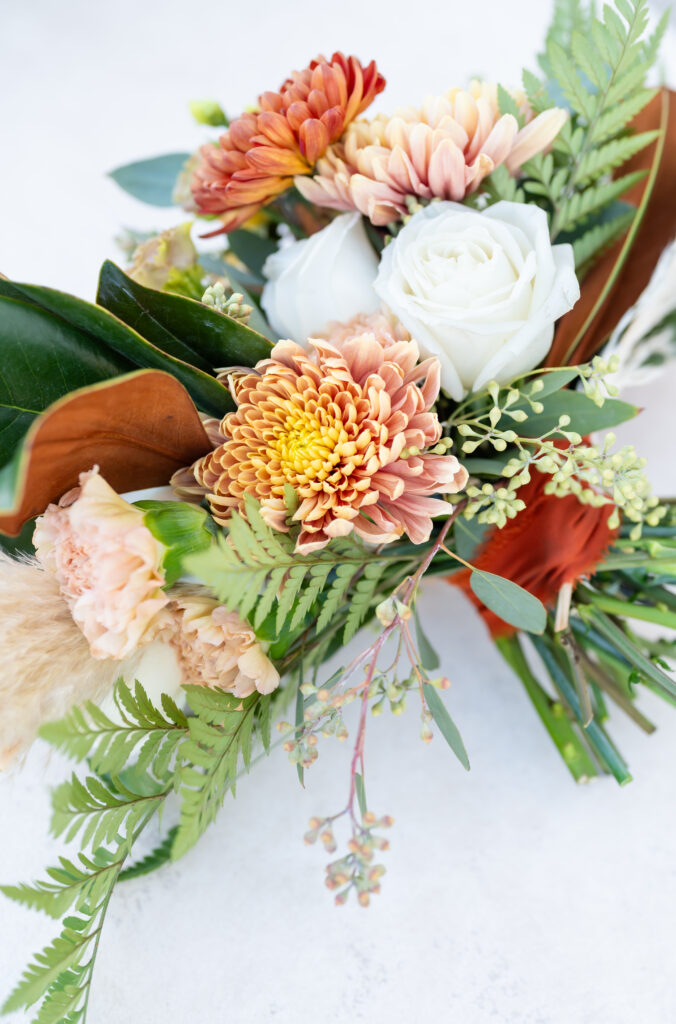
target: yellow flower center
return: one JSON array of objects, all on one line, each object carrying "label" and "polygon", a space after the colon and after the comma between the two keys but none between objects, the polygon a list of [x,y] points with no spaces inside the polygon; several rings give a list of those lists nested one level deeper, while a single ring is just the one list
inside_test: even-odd
[{"label": "yellow flower center", "polygon": [[291,403],[285,403],[285,408],[279,410],[278,418],[267,439],[267,453],[270,460],[279,462],[279,467],[284,478],[294,484],[325,480],[341,458],[335,447],[344,439],[342,425],[326,414],[325,410],[317,408],[311,410],[299,408]]},{"label": "yellow flower center", "polygon": [[321,479],[329,473],[338,460],[332,458],[339,432],[334,425],[326,427],[315,414],[292,407],[274,432],[274,436],[269,440],[268,449],[272,458],[277,457],[280,461],[282,471],[289,482],[295,482],[298,477]]}]

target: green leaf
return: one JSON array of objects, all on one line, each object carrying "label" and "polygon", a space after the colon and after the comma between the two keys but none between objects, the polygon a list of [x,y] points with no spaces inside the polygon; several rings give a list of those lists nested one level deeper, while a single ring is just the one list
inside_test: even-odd
[{"label": "green leaf", "polygon": [[537,713],[569,770],[576,782],[585,782],[598,775],[597,769],[573,723],[567,715],[562,704],[550,698],[534,675],[527,663],[518,635],[496,639],[497,649],[521,681]]},{"label": "green leaf", "polygon": [[[219,534],[216,544],[207,551],[186,557],[184,567],[206,584],[228,608],[249,619],[263,636],[269,628],[268,617],[272,609],[276,610],[275,630],[277,635],[302,627],[306,616],[315,609],[315,630],[320,633],[340,612],[347,611],[346,636],[352,635],[367,615],[375,598],[378,582],[389,563],[387,556],[366,548],[362,543],[351,537],[334,540],[324,548],[308,555],[296,554],[293,536],[272,529],[263,520],[258,502],[248,494],[245,500],[246,518],[235,512],[230,520],[228,537]],[[345,596],[354,584],[352,600],[346,608]]]},{"label": "green leaf", "polygon": [[248,319],[248,327],[269,340],[274,344],[279,340],[276,332],[273,331],[262,312],[259,305],[260,300],[248,289],[257,286],[258,279],[239,269],[224,259],[214,254],[200,254],[199,261],[202,268],[211,273],[227,277],[233,291],[242,294],[245,303],[251,307],[251,312]]},{"label": "green leaf", "polygon": [[268,256],[277,251],[278,243],[255,233],[244,229],[237,229],[228,233],[228,242],[229,248],[246,267],[253,274],[261,281],[263,281],[263,266]]},{"label": "green leaf", "polygon": [[174,826],[169,831],[164,839],[148,854],[138,861],[123,869],[119,875],[119,881],[126,881],[146,875],[158,869],[171,860],[171,851],[178,827]]},{"label": "green leaf", "polygon": [[0,281],[0,339],[2,346],[2,365],[0,375],[0,465],[7,462],[35,418],[53,403],[71,391],[110,378],[133,368],[129,362],[116,353],[106,351],[104,346],[45,310],[8,296],[9,288],[17,296],[21,292],[4,281]]},{"label": "green leaf", "polygon": [[119,167],[109,173],[110,177],[124,190],[142,202],[159,207],[176,206],[173,195],[177,179],[191,153],[172,153],[160,156],[127,164]]},{"label": "green leaf", "polygon": [[505,89],[501,84],[498,84],[497,89],[499,111],[501,115],[509,114],[513,116],[520,128],[523,126],[523,118],[518,105],[512,94]]},{"label": "green leaf", "polygon": [[442,699],[436,687],[428,683],[423,683],[422,687],[426,703],[441,733],[455,755],[466,770],[471,770],[468,756],[460,734],[456,726],[448,712]]},{"label": "green leaf", "polygon": [[536,400],[541,401],[549,395],[564,388],[570,383],[578,377],[578,371],[576,367],[557,369],[543,373],[538,379],[542,381],[542,389],[535,396]]},{"label": "green leaf", "polygon": [[130,374],[95,383],[68,393],[51,405],[33,421],[25,437],[9,461],[0,470],[0,530],[16,535],[27,521],[42,513],[49,504],[77,485],[80,474],[97,464],[110,485],[119,493],[143,487],[164,485],[173,473],[203,455],[209,443],[197,410],[186,390],[173,376],[160,371],[136,370]]},{"label": "green leaf", "polygon": [[154,537],[168,548],[163,564],[167,585],[173,584],[185,573],[184,562],[185,558],[209,548],[214,540],[213,521],[205,509],[185,502],[171,501],[140,501],[135,503],[144,513],[144,522]]},{"label": "green leaf", "polygon": [[[476,517],[470,520],[461,517],[456,518],[453,526],[455,547],[457,554],[466,561],[470,562],[483,542],[486,532],[490,528],[488,524],[479,523]],[[467,464],[463,459],[463,465]]]},{"label": "green leaf", "polygon": [[[613,774],[620,785],[624,785],[633,780],[628,767],[601,725],[593,719],[586,725],[585,735],[601,765]],[[583,711],[573,685],[550,649],[550,642],[535,636],[532,641],[537,651],[561,696],[571,708],[580,723],[584,720]]]},{"label": "green leaf", "polygon": [[189,719],[190,739],[182,748],[182,761],[180,769],[181,795],[180,821],[172,849],[172,859],[177,859],[193,846],[218,813],[228,791],[234,792],[241,763],[247,770],[250,763],[254,726],[261,721],[261,709],[271,698],[257,692],[242,700],[222,691],[187,685],[185,689],[189,705],[195,716]]},{"label": "green leaf", "polygon": [[41,736],[68,756],[77,760],[87,759],[91,768],[101,773],[119,774],[127,768],[134,754],[153,736],[159,736],[161,741],[154,750],[154,758],[166,762],[173,754],[188,732],[187,718],[165,694],[162,701],[166,708],[164,714],[152,705],[140,683],[136,682],[133,692],[121,679],[113,692],[122,721],[112,721],[96,704],[88,702],[81,706],[74,706],[64,718],[44,724],[39,732]]},{"label": "green leaf", "polygon": [[627,192],[647,175],[647,171],[639,170],[625,175],[608,182],[603,182],[586,187],[583,191],[576,192],[570,199],[566,200],[560,205],[558,213],[557,226],[559,232],[566,232],[571,230],[574,226],[587,218],[593,213],[609,205]]},{"label": "green leaf", "polygon": [[[0,295],[5,294],[8,286],[33,305],[48,311],[82,334],[100,355],[101,362],[118,367],[103,376],[110,377],[137,367],[163,370],[170,373],[184,385],[201,411],[220,417],[235,407],[227,388],[208,373],[195,367],[192,362],[174,354],[179,348],[165,350],[137,332],[106,309],[93,305],[71,295],[51,289],[30,285],[10,283],[0,280]],[[180,302],[192,302],[175,296],[165,296]],[[187,356],[189,351],[183,346],[180,350]],[[192,304],[207,310],[198,303]]]},{"label": "green leaf", "polygon": [[507,460],[503,458],[463,457],[462,464],[470,475],[475,476],[499,477],[503,475],[504,468]]},{"label": "green leaf", "polygon": [[636,211],[632,209],[619,215],[596,224],[573,241],[573,249],[576,269],[586,266],[590,261],[598,257],[605,249],[622,235],[631,227]]},{"label": "green leaf", "polygon": [[470,586],[482,603],[504,621],[524,631],[532,633],[543,633],[546,626],[546,610],[540,601],[526,590],[508,579],[480,570],[474,569],[470,577]]},{"label": "green leaf", "polygon": [[269,356],[271,349],[270,341],[235,319],[209,306],[186,297],[146,288],[127,276],[113,263],[106,261],[101,270],[97,301],[159,348],[208,372],[224,367],[233,366],[253,367],[256,362]]},{"label": "green leaf", "polygon": [[[538,437],[558,426],[560,415],[570,415],[570,424],[564,429],[578,432],[583,435],[617,425],[634,417],[639,411],[637,407],[616,399],[607,399],[600,408],[583,392],[563,390],[545,397],[543,401],[544,409],[542,413],[533,413],[527,404],[514,406],[514,410],[523,409],[528,415],[527,420],[518,425],[519,433],[525,437]],[[503,429],[507,429],[507,418],[502,418]]]},{"label": "green leaf", "polygon": [[367,813],[368,809],[366,798],[364,782],[362,775],[358,773],[355,773],[355,789],[360,810],[362,817]]},{"label": "green leaf", "polygon": [[427,637],[423,629],[417,609],[418,608],[414,608],[414,618],[415,624],[417,645],[422,667],[428,672],[434,671],[439,668],[440,662],[439,656]]}]

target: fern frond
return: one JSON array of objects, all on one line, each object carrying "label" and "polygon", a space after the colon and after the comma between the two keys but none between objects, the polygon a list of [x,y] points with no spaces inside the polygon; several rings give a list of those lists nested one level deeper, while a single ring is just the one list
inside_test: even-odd
[{"label": "fern frond", "polygon": [[165,838],[149,853],[140,860],[129,866],[121,869],[118,881],[127,881],[153,872],[171,860],[171,854],[173,843],[178,829],[175,825],[168,832]]},{"label": "fern frond", "polygon": [[562,47],[552,41],[547,50],[547,55],[555,78],[565,97],[569,102],[573,111],[581,115],[589,122],[594,116],[596,107],[595,96],[589,92],[583,80],[575,63]]},{"label": "fern frond", "polygon": [[81,917],[67,917],[64,921],[64,927],[61,933],[35,957],[33,962],[27,967],[21,979],[4,1004],[1,1012],[8,1013],[32,1005],[47,993],[51,987],[64,976],[77,977],[80,982],[85,972],[75,971],[79,967],[96,935],[90,930],[91,918]]},{"label": "fern frond", "polygon": [[538,61],[545,75],[552,79],[553,72],[548,59],[548,48],[553,43],[557,44],[566,51],[570,49],[573,33],[577,31],[584,33],[588,30],[591,14],[583,7],[582,0],[555,0],[553,7],[552,18],[545,40],[545,52],[538,57]]},{"label": "fern frond", "polygon": [[[181,805],[179,826],[172,846],[171,859],[178,858],[194,845],[211,822],[215,819],[228,791],[234,792],[240,763],[247,769],[250,763],[254,728],[260,722],[265,704],[270,702],[270,697],[257,692],[242,700],[222,691],[193,686],[186,688],[189,704],[195,716],[190,719],[190,740],[184,744],[181,751],[180,784]],[[264,728],[269,741],[269,720]]]},{"label": "fern frond", "polygon": [[153,805],[161,803],[169,789],[145,776],[151,784],[143,787],[151,792],[138,792],[123,784],[118,777],[113,777],[108,785],[96,776],[89,776],[83,782],[74,774],[70,781],[63,783],[54,790],[52,796],[53,815],[51,825],[53,833],[57,836],[64,834],[67,841],[71,841],[81,832],[80,843],[83,849],[90,845],[95,849],[104,844],[113,842],[119,834],[131,833]]},{"label": "fern frond", "polygon": [[486,193],[492,202],[497,202],[503,200],[514,202],[524,202],[524,194],[516,179],[509,174],[505,165],[501,164],[486,178],[483,184]]},{"label": "fern frond", "polygon": [[576,193],[562,204],[559,210],[558,224],[560,231],[569,231],[576,225],[600,209],[608,206],[615,200],[627,192],[632,186],[645,177],[647,171],[637,171],[607,182],[603,182]]},{"label": "fern frond", "polygon": [[615,139],[599,148],[588,151],[580,161],[578,167],[578,179],[581,185],[605,175],[623,164],[633,156],[658,138],[660,134],[659,130],[654,130]]},{"label": "fern frond", "polygon": [[552,101],[545,85],[536,75],[527,69],[524,69],[522,76],[522,83],[530,106],[536,115],[551,107]]},{"label": "fern frond", "polygon": [[643,48],[643,62],[652,67],[657,58],[660,46],[669,24],[670,14],[669,8],[664,13],[659,20],[657,26],[653,32],[644,43]]},{"label": "fern frond", "polygon": [[[645,87],[646,76],[655,60],[664,28],[662,21],[649,39],[643,39],[649,22],[647,0],[615,0],[615,7],[605,4],[602,17],[595,18],[593,9],[573,0],[559,0],[555,7],[554,20],[547,38],[546,51],[540,61],[548,81],[543,82],[530,72],[524,73],[524,87],[535,112],[560,104],[562,94],[572,114],[553,145],[554,169],[537,157],[522,169],[527,178],[522,188],[550,213],[551,238],[582,231],[590,215],[607,207],[630,186],[632,179],[626,175],[617,184],[606,179],[640,150],[656,140],[657,132],[628,135],[625,129],[655,94]],[[592,240],[602,235],[591,236],[583,248],[588,252]]]},{"label": "fern frond", "polygon": [[[4,886],[1,891],[10,898],[55,917],[71,911],[63,920],[61,933],[33,959],[1,1011],[9,1013],[43,1000],[33,1024],[84,1024],[100,935],[114,887],[139,835],[162,806],[173,785],[123,764],[119,775],[90,776],[83,781],[74,776],[53,793],[53,828],[57,835],[66,832],[69,838],[82,831],[81,843],[95,847],[91,856],[79,853],[77,863],[62,856],[58,865],[47,869],[48,879],[29,885]],[[97,756],[102,734],[105,742],[120,728],[95,705],[90,705],[51,725],[49,736],[72,756],[84,758],[93,751]],[[187,734],[187,719],[170,698],[163,698],[164,715],[154,707],[138,683],[133,693],[120,683],[116,692],[117,705],[125,725],[146,735],[153,730],[173,730],[184,740]],[[123,756],[119,751],[100,757],[117,765]],[[150,869],[146,858],[134,867],[137,873]],[[155,851],[154,860],[163,856]]]},{"label": "fern frond", "polygon": [[90,859],[80,852],[79,856],[80,866],[64,857],[59,858],[59,866],[46,869],[50,880],[39,881],[31,885],[25,884],[0,886],[0,891],[8,898],[45,913],[54,918],[59,918],[70,908],[87,902],[95,905],[99,903],[108,885],[108,876],[119,868],[120,861],[115,859],[107,850],[97,850]]},{"label": "fern frond", "polygon": [[81,981],[87,967],[65,971],[48,990],[36,1016],[31,1024],[83,1024],[86,1013],[86,999],[87,989],[82,987]]},{"label": "fern frond", "polygon": [[246,497],[246,518],[236,513],[231,517],[228,537],[222,536],[208,553],[196,555],[187,561],[188,568],[213,590],[226,607],[251,621],[257,631],[275,608],[275,633],[299,628],[313,608],[321,604],[316,623],[317,632],[324,629],[341,606],[352,580],[361,574],[364,564],[379,564],[382,572],[391,561],[390,556],[376,553],[354,538],[338,538],[319,551],[304,556],[295,552],[295,539],[271,528],[263,520],[258,502],[251,496]]},{"label": "fern frond", "polygon": [[641,88],[623,101],[615,103],[608,109],[599,115],[595,123],[590,129],[588,135],[588,145],[599,145],[623,130],[630,122],[656,94],[655,90]]},{"label": "fern frond", "polygon": [[134,754],[138,755],[140,767],[144,769],[161,757],[166,765],[179,744],[188,734],[187,718],[169,696],[163,694],[162,703],[165,714],[153,706],[140,683],[136,682],[133,691],[121,680],[117,684],[114,696],[122,721],[114,721],[95,704],[88,702],[81,707],[74,707],[63,719],[45,724],[39,733],[53,745],[69,756],[78,760],[88,759],[91,767],[99,773],[119,774],[128,766]]},{"label": "fern frond", "polygon": [[361,578],[357,580],[350,597],[349,609],[343,635],[343,642],[347,643],[358,630],[367,616],[378,594],[378,589],[382,576],[382,566],[378,563],[368,563],[364,568],[364,572]]},{"label": "fern frond", "polygon": [[612,219],[594,226],[574,240],[573,247],[576,269],[585,266],[593,259],[599,255],[613,242],[627,231],[635,217],[635,211],[632,209]]}]

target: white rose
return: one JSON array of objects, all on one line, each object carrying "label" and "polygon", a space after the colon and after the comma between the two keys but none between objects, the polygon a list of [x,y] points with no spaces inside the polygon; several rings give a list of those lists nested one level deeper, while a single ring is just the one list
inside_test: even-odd
[{"label": "white rose", "polygon": [[551,347],[555,321],[571,308],[579,297],[572,247],[568,244],[551,245],[546,215],[537,206],[501,201],[481,213],[454,202],[433,203],[416,213],[384,251],[374,289],[428,355],[436,355],[441,363],[441,386],[455,401],[495,380],[502,383],[539,365]]},{"label": "white rose", "polygon": [[347,321],[357,314],[375,312],[380,304],[373,287],[378,270],[378,258],[368,239],[359,212],[337,216],[328,226],[307,239],[287,243],[267,259],[263,269],[267,281],[262,294],[262,305],[270,324],[280,338],[294,340],[299,343],[319,333],[332,321]]}]

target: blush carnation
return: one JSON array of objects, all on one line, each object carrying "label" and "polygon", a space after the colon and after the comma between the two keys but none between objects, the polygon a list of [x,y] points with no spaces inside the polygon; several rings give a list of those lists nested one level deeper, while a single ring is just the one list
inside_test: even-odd
[{"label": "blush carnation", "polygon": [[244,698],[256,691],[265,694],[272,692],[279,685],[280,676],[273,664],[266,656],[251,627],[234,612],[230,611],[213,599],[186,589],[179,597],[175,591],[171,605],[172,623],[168,630],[170,641],[177,653],[180,667],[186,683],[218,688],[232,692],[235,696]]},{"label": "blush carnation", "polygon": [[445,95],[426,99],[421,108],[408,107],[397,110],[393,116],[378,115],[374,119],[354,122],[339,142],[330,147],[318,163],[314,177],[297,178],[296,185],[305,197],[318,205],[340,210],[358,210],[376,225],[386,225],[408,213],[407,197],[439,198],[458,202],[477,189],[484,178],[503,162],[512,173],[527,160],[551,144],[566,119],[566,112],[555,108],[545,111],[534,118],[526,103],[522,103],[522,113],[532,119],[520,130],[514,115],[500,113],[495,85],[473,81],[468,91],[453,89]]},{"label": "blush carnation", "polygon": [[447,502],[432,495],[457,492],[465,486],[467,473],[454,456],[424,451],[439,441],[441,430],[437,416],[431,410],[439,391],[439,362],[434,358],[420,362],[416,342],[403,339],[384,317],[378,316],[335,326],[328,339],[311,339],[311,353],[290,341],[277,343],[269,359],[259,363],[254,372],[233,379],[232,387],[239,409],[223,418],[220,429],[225,440],[193,466],[194,476],[206,495],[217,523],[226,524],[234,509],[243,512],[246,493],[258,498],[265,520],[276,529],[287,530],[284,488],[288,484],[295,490],[300,504],[292,517],[302,525],[296,551],[306,554],[354,531],[361,538],[378,543],[391,542],[405,533],[417,544],[429,539],[433,516],[448,510]]},{"label": "blush carnation", "polygon": [[38,559],[45,569],[55,576],[73,617],[89,644],[92,655],[96,658],[125,659],[142,643],[152,638],[160,613],[170,600],[161,588],[165,581],[162,563],[165,550],[144,524],[143,513],[119,497],[96,470],[80,475],[80,486],[63,497],[58,505],[51,505],[37,521],[33,539]]},{"label": "blush carnation", "polygon": [[258,111],[244,113],[232,123],[216,145],[208,144],[201,149],[201,159],[194,172],[191,189],[199,213],[221,215],[223,227],[213,234],[234,229],[250,217],[262,206],[290,187],[295,176],[308,174],[329,145],[340,137],[349,123],[368,107],[386,83],[373,61],[364,67],[355,56],[346,57],[337,51],[329,61],[320,56],[301,72],[293,72],[277,92],[269,91],[260,95]]}]

